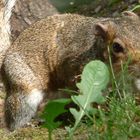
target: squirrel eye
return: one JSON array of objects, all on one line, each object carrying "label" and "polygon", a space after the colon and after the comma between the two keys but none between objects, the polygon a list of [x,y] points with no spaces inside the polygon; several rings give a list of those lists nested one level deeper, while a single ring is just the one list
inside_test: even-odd
[{"label": "squirrel eye", "polygon": [[112,48],[113,52],[116,53],[123,53],[124,51],[123,47],[118,43],[114,42],[116,43],[113,43]]}]

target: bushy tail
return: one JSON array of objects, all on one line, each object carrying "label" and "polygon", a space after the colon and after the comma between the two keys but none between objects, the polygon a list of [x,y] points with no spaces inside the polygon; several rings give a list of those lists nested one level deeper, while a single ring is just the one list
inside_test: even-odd
[{"label": "bushy tail", "polygon": [[12,10],[16,2],[16,0],[3,0],[4,2],[5,7],[3,8],[5,8],[4,13],[4,18],[5,22],[9,22],[10,19],[12,14]]},{"label": "bushy tail", "polygon": [[0,68],[2,64],[2,62],[3,60],[6,52],[9,47],[10,47],[11,43],[10,39],[11,35],[10,28],[10,20],[12,12],[12,8],[13,8],[16,2],[16,0],[0,0]]}]

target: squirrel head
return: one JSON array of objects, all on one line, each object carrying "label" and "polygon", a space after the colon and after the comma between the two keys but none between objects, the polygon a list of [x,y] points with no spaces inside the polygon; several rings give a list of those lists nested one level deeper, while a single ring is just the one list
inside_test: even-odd
[{"label": "squirrel head", "polygon": [[[103,20],[98,22],[95,26],[96,32],[96,36],[100,36],[106,44],[103,54],[105,61],[108,61],[109,55],[110,55],[112,59],[112,63],[115,71],[117,72],[121,70],[121,65],[129,61],[129,63],[128,70],[136,76],[133,77],[140,77],[140,18],[135,13],[128,11],[124,11],[126,12],[123,12],[121,17],[119,18],[113,18],[103,19]],[[140,81],[138,86],[137,84],[137,86],[140,91]]]}]

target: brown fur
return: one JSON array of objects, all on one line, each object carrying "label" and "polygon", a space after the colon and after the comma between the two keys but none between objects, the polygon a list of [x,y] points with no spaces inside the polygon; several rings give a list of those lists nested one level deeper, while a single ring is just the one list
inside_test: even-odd
[{"label": "brown fur", "polygon": [[[118,42],[123,44],[120,49],[124,51],[117,52],[111,51],[113,62],[115,67],[119,65],[121,61],[126,61],[130,54],[132,60],[136,62],[138,69],[139,67],[139,60],[140,38],[139,40],[140,32],[140,22],[139,18],[133,18],[134,16],[127,15],[119,18],[103,18],[97,19],[90,17],[86,17],[78,15],[65,14],[63,15],[56,15],[40,21],[36,23],[22,33],[17,39],[8,51],[6,56],[2,67],[3,73],[3,79],[4,79],[7,92],[5,107],[5,111],[7,126],[12,130],[24,126],[34,116],[37,109],[36,105],[38,106],[42,100],[41,98],[34,107],[34,97],[31,95],[37,95],[40,97],[44,93],[48,95],[55,96],[54,94],[59,88],[63,88],[68,87],[75,88],[75,84],[74,80],[75,76],[80,74],[82,70],[84,65],[90,61],[95,59],[99,59],[107,62],[107,57],[104,55],[107,54],[107,45],[112,45],[114,41]],[[29,98],[32,102],[27,102]]]}]

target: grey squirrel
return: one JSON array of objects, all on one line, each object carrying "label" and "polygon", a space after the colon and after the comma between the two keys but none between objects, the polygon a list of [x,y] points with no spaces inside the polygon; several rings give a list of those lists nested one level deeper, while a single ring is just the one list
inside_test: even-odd
[{"label": "grey squirrel", "polygon": [[[140,32],[140,21],[138,16],[131,12],[124,12],[124,16],[117,18],[99,18],[87,17],[79,15],[73,14],[69,14],[55,15],[39,21],[32,25],[27,29],[23,31],[20,35],[7,51],[3,62],[2,69],[2,76],[5,86],[7,95],[5,101],[5,118],[7,126],[10,130],[13,130],[22,127],[30,121],[32,117],[34,117],[39,106],[45,96],[49,94],[53,95],[60,88],[70,87],[75,88],[75,76],[80,74],[85,64],[92,60],[97,59],[103,60],[104,62],[108,61],[107,45],[111,45],[111,53],[113,65],[116,69],[119,69],[121,62],[127,60],[129,55],[131,55],[132,61],[130,65],[133,71],[136,71],[139,75],[139,58],[140,38],[139,40]],[[134,81],[140,90],[140,79]]]}]

